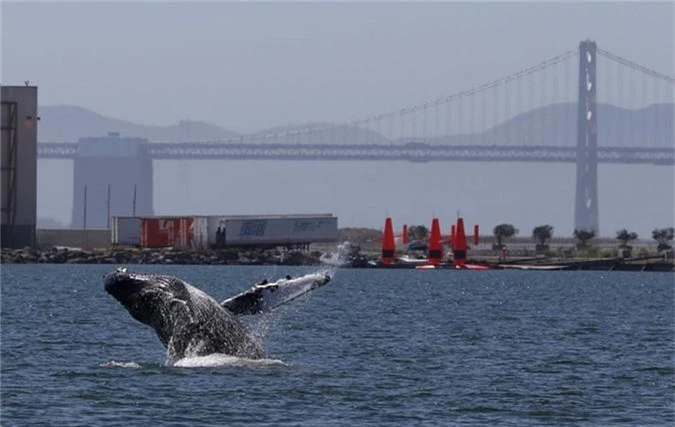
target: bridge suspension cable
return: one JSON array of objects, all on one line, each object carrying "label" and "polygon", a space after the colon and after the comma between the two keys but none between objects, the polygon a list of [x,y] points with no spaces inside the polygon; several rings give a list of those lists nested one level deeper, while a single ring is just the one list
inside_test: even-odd
[{"label": "bridge suspension cable", "polygon": [[538,64],[521,70],[517,72],[473,88],[454,93],[434,100],[408,107],[386,113],[371,115],[364,119],[353,120],[348,123],[359,123],[368,120],[375,120],[415,112],[433,106],[437,106],[466,96],[470,96],[487,90],[529,75],[554,65],[578,54],[577,50],[570,50],[542,62]]},{"label": "bridge suspension cable", "polygon": [[658,79],[668,82],[672,84],[675,83],[675,78],[658,72],[648,68],[640,65],[634,62],[617,55],[605,50],[598,48],[597,53],[602,56],[616,62],[620,64],[631,68]]},{"label": "bridge suspension cable", "polygon": [[[436,109],[434,116],[439,115],[438,108],[443,105],[449,105],[452,101],[461,100],[507,84],[533,74],[537,72],[560,63],[579,54],[576,50],[569,50],[532,66],[479,86],[434,99],[426,102],[384,113],[372,114],[362,118],[350,120],[346,122],[300,128],[278,132],[270,132],[255,136],[263,140],[284,138],[287,143],[290,136],[299,139],[300,135],[312,133],[318,135],[327,133],[336,134],[339,129],[345,138],[350,129],[351,137],[357,140],[365,138],[366,142],[373,142],[372,128],[381,129],[383,121],[388,120],[390,130],[396,118],[399,118],[399,137],[409,136],[415,138],[421,135],[425,137],[428,130],[428,125],[431,121],[427,115],[430,108]],[[241,142],[241,138],[232,138],[234,139],[220,142]],[[418,114],[422,114],[422,123],[418,126]],[[460,135],[462,132],[462,125],[461,120],[458,124]],[[410,122],[406,124],[405,117],[411,117]],[[473,126],[469,126],[470,130],[474,130]],[[364,127],[361,133],[359,127]],[[472,119],[473,114],[468,118]],[[461,114],[461,110],[457,112]]]}]

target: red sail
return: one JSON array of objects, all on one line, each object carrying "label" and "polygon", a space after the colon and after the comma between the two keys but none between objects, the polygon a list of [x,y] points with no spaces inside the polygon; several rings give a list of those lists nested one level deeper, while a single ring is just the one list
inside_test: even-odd
[{"label": "red sail", "polygon": [[392,221],[390,217],[387,217],[385,223],[385,227],[383,239],[382,244],[382,257],[381,262],[385,265],[390,265],[394,263],[395,242]]},{"label": "red sail", "polygon": [[433,218],[432,222],[431,231],[428,243],[428,263],[432,265],[438,264],[442,259],[443,255],[443,251],[441,239],[440,224],[438,218]]},{"label": "red sail", "polygon": [[479,225],[474,225],[474,245],[478,245],[479,243]]},{"label": "red sail", "polygon": [[463,218],[458,218],[457,221],[455,236],[453,248],[453,263],[456,268],[463,268],[466,262],[467,256],[467,243],[465,231],[464,226]]},{"label": "red sail", "polygon": [[408,233],[407,224],[405,224],[403,225],[402,234],[402,243],[403,245],[407,245],[409,242],[408,237]]}]

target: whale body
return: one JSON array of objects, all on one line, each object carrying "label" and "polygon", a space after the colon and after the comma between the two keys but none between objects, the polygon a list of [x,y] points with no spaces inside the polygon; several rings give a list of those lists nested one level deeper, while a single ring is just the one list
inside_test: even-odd
[{"label": "whale body", "polygon": [[329,282],[331,277],[326,274],[309,274],[295,279],[285,278],[273,283],[255,284],[251,289],[219,303],[206,293],[174,276],[131,273],[122,267],[104,277],[104,289],[124,306],[134,319],[153,328],[168,352],[170,358],[175,361],[190,356],[201,356],[217,353],[252,359],[264,358],[263,350],[250,334],[245,325],[237,316],[267,312]]},{"label": "whale body", "polygon": [[232,313],[224,308],[209,295],[180,279],[170,276],[129,273],[125,270],[119,269],[105,277],[105,290],[122,304],[129,312],[133,318],[153,328],[163,345],[167,348],[170,358],[175,361],[188,356],[201,356],[214,353],[220,353],[244,358],[257,359],[264,357],[263,349],[253,340],[244,324]]}]

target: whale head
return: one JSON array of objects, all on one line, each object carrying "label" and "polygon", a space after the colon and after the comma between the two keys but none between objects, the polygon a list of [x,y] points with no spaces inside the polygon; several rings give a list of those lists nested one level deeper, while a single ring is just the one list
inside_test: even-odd
[{"label": "whale head", "polygon": [[169,276],[153,275],[127,272],[126,269],[120,268],[105,276],[104,283],[105,290],[126,308],[133,318],[142,323],[154,328],[163,343],[167,344],[173,333],[173,325],[177,312],[186,310],[190,295],[185,283],[179,279]]}]

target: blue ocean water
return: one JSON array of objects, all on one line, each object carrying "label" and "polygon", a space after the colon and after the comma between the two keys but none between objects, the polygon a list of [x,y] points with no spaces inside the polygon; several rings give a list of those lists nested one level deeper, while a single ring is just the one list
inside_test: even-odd
[{"label": "blue ocean water", "polygon": [[[488,271],[482,272],[393,270],[336,270],[334,281],[272,314],[247,318],[250,329],[261,341],[269,358],[261,362],[204,357],[172,365],[167,363],[164,350],[151,328],[134,321],[124,308],[103,290],[102,277],[112,266],[70,265],[1,265],[1,393],[0,422],[1,426],[254,425],[294,426],[597,425],[672,425],[675,421],[675,342],[674,275],[665,273]],[[245,290],[257,280],[313,272],[314,268],[203,266],[130,266],[130,270],[177,275],[220,300]]]}]

